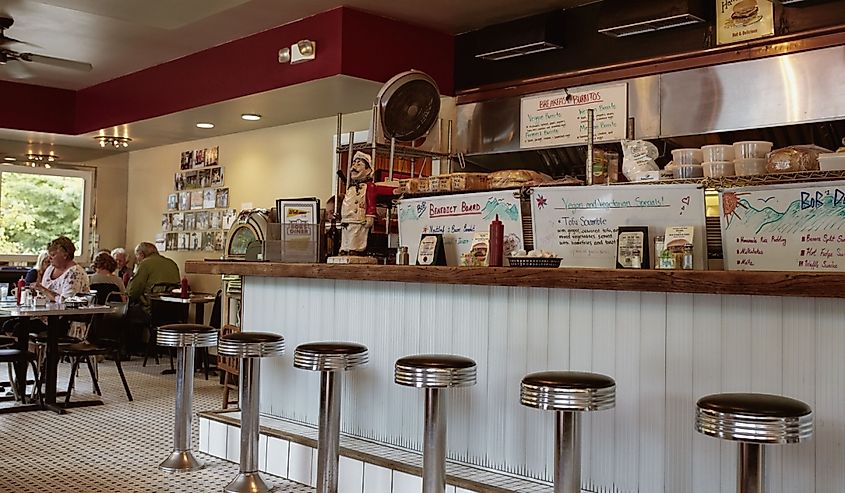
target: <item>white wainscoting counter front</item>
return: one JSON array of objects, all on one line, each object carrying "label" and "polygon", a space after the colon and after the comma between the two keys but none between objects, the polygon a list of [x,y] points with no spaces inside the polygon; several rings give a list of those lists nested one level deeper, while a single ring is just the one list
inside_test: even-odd
[{"label": "white wainscoting counter front", "polygon": [[[770,447],[767,452],[767,492],[843,492],[845,466],[845,302],[831,298],[650,292],[328,279],[309,279],[253,275],[244,277],[242,327],[246,331],[268,331],[284,335],[289,351],[284,357],[262,361],[261,415],[316,425],[318,416],[319,374],[292,368],[292,349],[303,342],[336,340],[358,342],[369,347],[370,365],[346,374],[342,408],[343,434],[414,451],[422,448],[422,393],[393,383],[393,364],[398,357],[419,353],[452,353],[470,357],[478,363],[478,385],[449,391],[448,459],[547,483],[553,479],[553,415],[519,405],[520,379],[528,373],[545,370],[595,371],[615,378],[617,385],[616,409],[583,415],[583,487],[585,491],[631,493],[727,493],[736,491],[736,445],[697,434],[693,426],[696,399],[716,392],[761,392],[787,395],[807,403],[815,410],[815,438],[803,444]],[[205,267],[189,267],[188,271],[210,273]]]}]

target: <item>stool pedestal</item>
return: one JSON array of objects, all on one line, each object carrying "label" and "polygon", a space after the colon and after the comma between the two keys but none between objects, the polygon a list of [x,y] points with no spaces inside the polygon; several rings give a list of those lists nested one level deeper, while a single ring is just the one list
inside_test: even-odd
[{"label": "stool pedestal", "polygon": [[294,368],[321,372],[321,385],[317,461],[317,493],[338,493],[338,475],[342,382],[343,372],[365,365],[368,361],[368,349],[363,345],[345,342],[320,342],[299,345],[296,349],[294,356]]},{"label": "stool pedestal", "polygon": [[240,462],[239,474],[223,491],[227,493],[264,493],[272,490],[272,485],[268,484],[261,476],[258,469],[259,417],[260,357],[282,356],[284,349],[284,340],[280,335],[254,332],[242,332],[224,335],[221,339],[218,348],[219,355],[241,358],[240,373],[240,405],[241,409]]},{"label": "stool pedestal", "polygon": [[425,398],[423,444],[423,478],[422,493],[444,493],[446,484],[445,464],[447,441],[446,389],[452,387],[463,387],[476,384],[477,365],[473,360],[460,356],[435,354],[408,356],[397,360],[395,364],[395,383],[402,385],[425,389]]},{"label": "stool pedestal", "polygon": [[217,332],[213,327],[193,324],[175,324],[160,327],[157,333],[157,345],[175,347],[177,352],[176,394],[174,434],[174,449],[170,456],[161,463],[159,467],[163,470],[171,472],[199,470],[203,465],[194,457],[192,450],[192,429],[191,425],[195,347],[209,347],[217,345]]}]

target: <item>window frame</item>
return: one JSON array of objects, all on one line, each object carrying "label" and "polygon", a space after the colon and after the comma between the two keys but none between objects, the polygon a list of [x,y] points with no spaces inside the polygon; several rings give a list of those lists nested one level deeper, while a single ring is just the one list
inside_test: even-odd
[{"label": "window frame", "polygon": [[[87,263],[86,259],[90,258],[91,234],[94,210],[94,188],[96,181],[96,169],[84,167],[69,167],[58,165],[51,165],[51,168],[19,166],[19,165],[0,166],[0,195],[2,191],[3,182],[2,173],[15,173],[79,178],[83,178],[83,204],[81,215],[82,234],[80,244],[76,245],[77,249],[74,260],[80,263]],[[17,254],[6,254],[0,251],[0,261],[7,261],[11,263],[30,262],[36,262],[37,255]]]}]

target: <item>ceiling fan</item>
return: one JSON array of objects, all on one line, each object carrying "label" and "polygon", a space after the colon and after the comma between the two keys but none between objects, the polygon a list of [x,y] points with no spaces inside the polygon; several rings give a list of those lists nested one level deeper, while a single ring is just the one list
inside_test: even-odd
[{"label": "ceiling fan", "polygon": [[26,78],[32,76],[24,63],[37,63],[72,70],[90,72],[94,67],[89,63],[55,57],[13,50],[8,46],[23,45],[36,46],[30,43],[6,36],[5,31],[13,25],[14,21],[11,17],[0,16],[0,64],[8,75],[15,78]]}]

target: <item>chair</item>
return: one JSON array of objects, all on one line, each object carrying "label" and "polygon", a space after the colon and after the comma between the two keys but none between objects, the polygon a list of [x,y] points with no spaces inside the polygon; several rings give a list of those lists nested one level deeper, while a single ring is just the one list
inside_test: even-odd
[{"label": "chair", "polygon": [[[157,364],[159,364],[158,352],[159,348],[156,343],[157,328],[165,325],[186,323],[188,319],[188,311],[189,305],[166,302],[150,297],[150,322],[148,328],[149,332],[149,336],[146,353],[142,365],[145,367],[150,356],[153,356]],[[181,288],[178,283],[158,283],[151,286],[150,295],[158,295],[170,293],[175,289]],[[174,370],[172,351],[170,353],[170,364],[171,370]]]},{"label": "chair", "polygon": [[117,324],[124,321],[128,308],[128,302],[123,300],[122,294],[113,291],[105,296],[105,302],[110,306],[117,307],[118,311],[114,314],[103,316],[97,319],[92,328],[98,328],[89,333],[88,341],[73,344],[65,345],[59,347],[60,354],[70,357],[72,361],[72,366],[70,378],[64,402],[69,402],[79,364],[84,361],[89,369],[96,395],[101,395],[96,374],[91,357],[95,357],[100,355],[113,357],[129,402],[133,400],[121,363],[120,351],[124,344],[126,331],[121,328],[116,331],[117,338],[103,337],[103,325],[110,323]]},{"label": "chair", "polygon": [[[238,358],[220,355],[218,351],[217,360],[217,368],[222,371],[221,382],[224,388],[223,395],[223,404],[222,409],[227,409],[230,404],[238,404],[237,396],[239,387],[238,386],[239,368],[240,362]],[[241,329],[236,326],[227,324],[220,329],[220,339],[229,334],[240,333]],[[235,399],[230,401],[230,391],[234,391]]]}]

